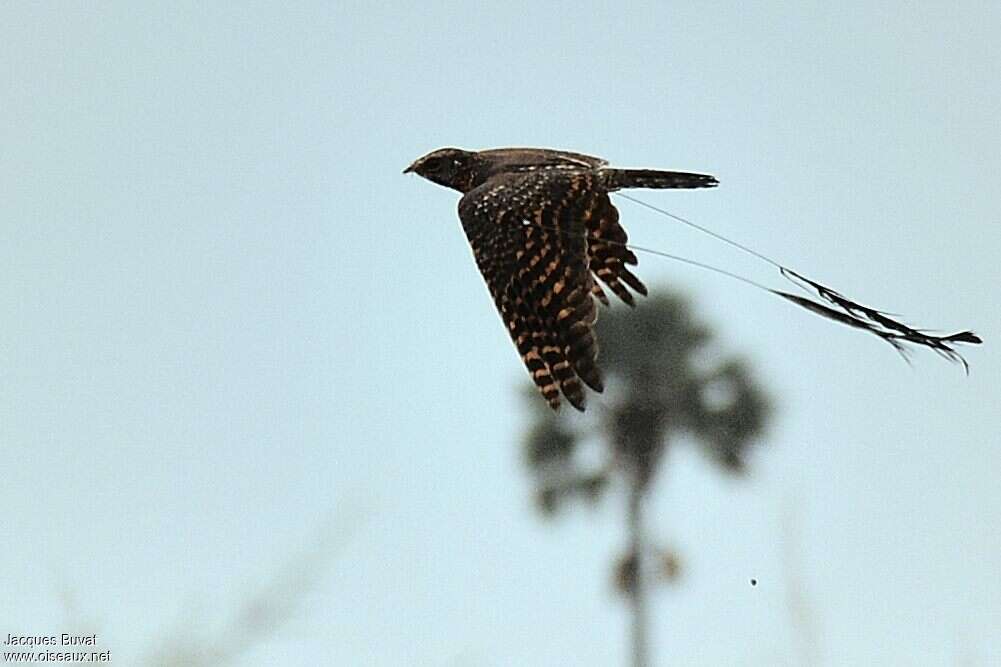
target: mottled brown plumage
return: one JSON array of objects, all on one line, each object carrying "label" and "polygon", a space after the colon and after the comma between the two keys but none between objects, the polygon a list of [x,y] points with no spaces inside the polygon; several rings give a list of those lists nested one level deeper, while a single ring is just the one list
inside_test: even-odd
[{"label": "mottled brown plumage", "polygon": [[463,193],[457,210],[478,266],[509,333],[537,387],[553,409],[559,408],[561,392],[576,409],[585,409],[584,384],[599,393],[603,387],[597,362],[598,348],[592,328],[597,317],[595,298],[609,305],[599,281],[626,304],[635,304],[631,290],[646,295],[646,287],[627,267],[637,265],[637,257],[625,247],[627,237],[608,194],[622,188],[696,188],[716,186],[716,179],[707,175],[649,170],[612,169],[604,159],[570,152],[528,148],[506,148],[473,152],[445,147],[421,157],[405,170]]}]

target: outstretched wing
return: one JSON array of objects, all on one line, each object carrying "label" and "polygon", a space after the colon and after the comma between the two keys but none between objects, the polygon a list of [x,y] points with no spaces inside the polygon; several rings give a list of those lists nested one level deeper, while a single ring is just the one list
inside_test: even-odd
[{"label": "outstretched wing", "polygon": [[459,203],[459,215],[479,268],[510,335],[539,390],[552,408],[559,408],[561,392],[576,409],[583,410],[585,401],[582,382],[599,392],[603,386],[596,363],[598,348],[592,328],[596,318],[587,236],[603,193],[596,186],[594,173],[542,170],[530,173],[500,174],[466,194]]},{"label": "outstretched wing", "polygon": [[[592,272],[616,294],[619,298],[630,306],[635,305],[633,296],[625,287],[627,286],[645,297],[648,288],[629,270],[628,265],[634,266],[638,264],[637,256],[625,246],[629,238],[619,223],[619,214],[606,193],[602,192],[596,199],[594,207],[594,214],[588,218],[587,225],[589,266]],[[606,305],[610,305],[607,298],[598,284],[594,283],[593,294]]]}]

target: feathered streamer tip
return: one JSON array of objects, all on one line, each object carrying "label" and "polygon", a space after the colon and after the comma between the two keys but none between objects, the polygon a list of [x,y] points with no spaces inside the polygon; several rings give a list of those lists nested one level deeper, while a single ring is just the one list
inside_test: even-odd
[{"label": "feathered streamer tip", "polygon": [[[925,346],[950,361],[961,364],[969,375],[969,363],[951,346],[958,343],[969,344],[982,344],[982,339],[970,330],[943,336],[912,328],[891,318],[889,313],[856,303],[833,289],[809,279],[752,249],[682,217],[621,192],[615,192],[618,196],[673,219],[732,246],[777,268],[784,277],[812,296],[816,294],[829,305],[801,296],[774,289],[735,273],[708,264],[652,249],[607,239],[587,238],[678,261],[721,274],[780,297],[830,320],[874,334],[892,346],[904,360],[910,363],[908,344]],[[542,228],[560,233],[569,233],[558,228],[538,225]]]},{"label": "feathered streamer tip", "polygon": [[926,331],[912,328],[889,317],[887,313],[856,303],[834,290],[784,267],[780,267],[781,274],[795,284],[809,286],[820,298],[837,308],[803,297],[778,290],[768,290],[810,311],[837,322],[872,333],[890,344],[909,363],[907,343],[928,347],[950,361],[962,364],[966,373],[969,374],[969,366],[965,358],[950,345],[957,343],[979,344],[983,341],[971,331],[963,331],[944,336],[934,335]]}]

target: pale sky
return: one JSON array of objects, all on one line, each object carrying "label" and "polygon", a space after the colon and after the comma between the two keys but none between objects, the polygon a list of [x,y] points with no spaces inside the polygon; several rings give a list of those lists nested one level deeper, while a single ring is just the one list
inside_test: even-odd
[{"label": "pale sky", "polygon": [[[645,256],[637,272],[652,289],[682,289],[719,336],[719,352],[746,357],[778,406],[745,480],[724,479],[683,442],[672,451],[651,503],[652,532],[684,558],[683,580],[653,593],[651,631],[656,665],[1001,665],[1001,568],[999,251],[1001,9],[997,3],[672,3],[441,4],[359,3],[21,3],[0,8],[0,315],[0,637],[91,631],[120,665],[140,665],[154,648],[179,652],[201,641],[217,642],[237,665],[625,665],[627,610],[611,589],[608,566],[624,540],[619,503],[574,510],[552,524],[536,516],[518,442],[526,419],[519,392],[528,380],[475,267],[455,214],[456,194],[399,172],[416,157],[436,147],[548,146],[600,155],[621,166],[674,168],[715,174],[722,184],[713,191],[635,193],[651,202],[736,239],[917,326],[979,332],[986,345],[968,351],[971,373],[920,350],[909,368],[888,346],[721,277]],[[638,206],[620,200],[623,222],[636,243],[717,264],[781,287],[768,267]]]}]

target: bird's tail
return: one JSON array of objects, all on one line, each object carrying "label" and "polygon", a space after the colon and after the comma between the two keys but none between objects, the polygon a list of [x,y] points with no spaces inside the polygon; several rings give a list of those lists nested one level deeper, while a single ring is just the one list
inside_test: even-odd
[{"label": "bird's tail", "polygon": [[714,187],[719,184],[717,179],[710,175],[681,172],[640,169],[620,169],[606,168],[601,170],[605,186],[608,191],[632,188],[667,189],[688,189]]}]

